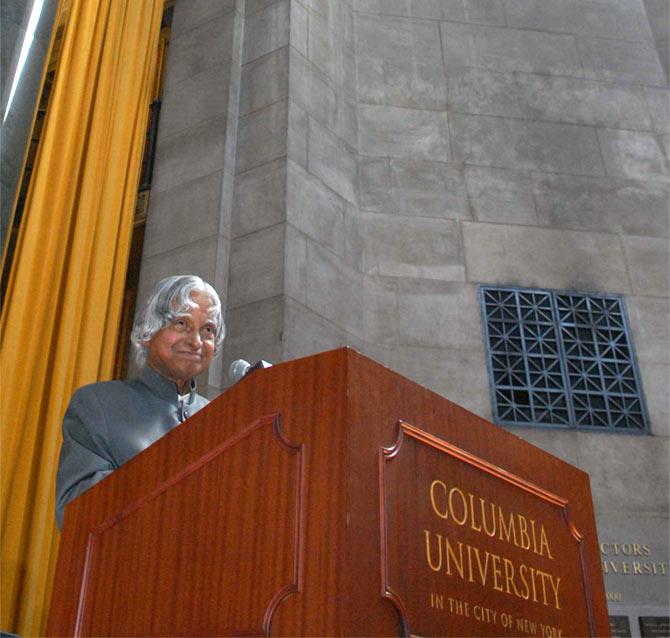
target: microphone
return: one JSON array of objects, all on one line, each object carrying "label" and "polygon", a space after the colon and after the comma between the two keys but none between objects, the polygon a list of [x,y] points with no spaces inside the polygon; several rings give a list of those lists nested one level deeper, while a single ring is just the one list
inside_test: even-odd
[{"label": "microphone", "polygon": [[229,378],[232,383],[236,383],[248,374],[258,369],[263,369],[271,367],[273,365],[264,360],[260,360],[252,366],[250,363],[243,359],[237,359],[230,364],[229,371]]}]

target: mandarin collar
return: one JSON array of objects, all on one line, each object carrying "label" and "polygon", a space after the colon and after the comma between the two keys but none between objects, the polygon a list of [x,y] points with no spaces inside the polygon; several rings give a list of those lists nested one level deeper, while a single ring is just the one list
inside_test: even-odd
[{"label": "mandarin collar", "polygon": [[[174,383],[160,374],[148,364],[146,364],[139,375],[139,380],[147,386],[152,393],[165,400],[177,405],[179,395],[176,387]],[[196,393],[196,383],[194,379],[190,380],[190,391],[186,402],[189,404],[193,403]]]}]

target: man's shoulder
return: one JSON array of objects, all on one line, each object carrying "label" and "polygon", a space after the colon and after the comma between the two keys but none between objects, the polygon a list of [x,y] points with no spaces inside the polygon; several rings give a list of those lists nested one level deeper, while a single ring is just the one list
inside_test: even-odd
[{"label": "man's shoulder", "polygon": [[120,380],[96,382],[82,386],[75,391],[72,397],[72,402],[78,402],[95,400],[105,403],[109,401],[121,400],[131,395],[141,391],[141,384],[135,379],[131,380]]}]

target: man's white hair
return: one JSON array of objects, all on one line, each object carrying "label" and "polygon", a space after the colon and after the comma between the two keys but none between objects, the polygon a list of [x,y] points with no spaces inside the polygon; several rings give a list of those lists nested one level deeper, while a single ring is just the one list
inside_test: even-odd
[{"label": "man's white hair", "polygon": [[186,315],[198,305],[193,300],[193,292],[204,294],[210,300],[209,315],[216,325],[215,350],[215,355],[218,354],[225,335],[225,329],[219,296],[214,288],[199,277],[194,275],[178,275],[165,278],[159,281],[136,315],[131,335],[131,341],[135,350],[135,358],[139,366],[143,367],[146,363],[149,343],[156,333],[163,328],[171,324],[177,317]]}]

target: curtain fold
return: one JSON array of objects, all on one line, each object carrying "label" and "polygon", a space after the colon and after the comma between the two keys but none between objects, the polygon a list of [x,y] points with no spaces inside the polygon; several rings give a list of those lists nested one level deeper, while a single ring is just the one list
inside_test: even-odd
[{"label": "curtain fold", "polygon": [[2,613],[0,628],[29,636],[43,634],[58,543],[53,490],[60,440],[60,421],[73,390],[83,384],[111,378],[141,162],[155,67],[163,0],[72,0],[47,118],[27,199],[0,324],[0,370],[3,393],[1,431],[1,527]]}]

